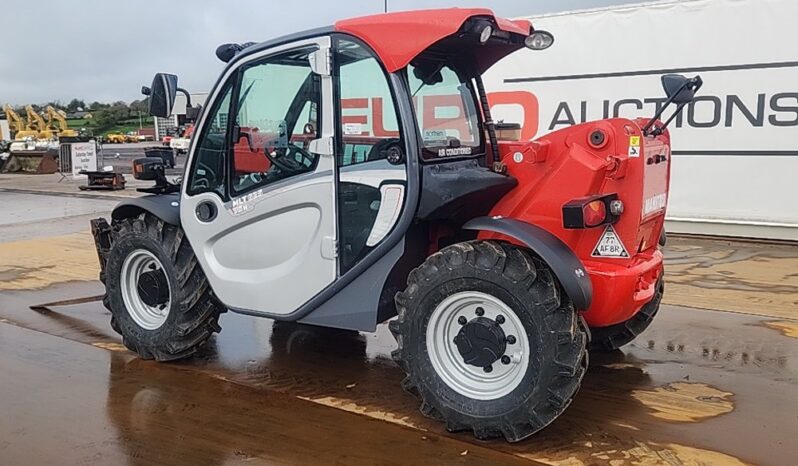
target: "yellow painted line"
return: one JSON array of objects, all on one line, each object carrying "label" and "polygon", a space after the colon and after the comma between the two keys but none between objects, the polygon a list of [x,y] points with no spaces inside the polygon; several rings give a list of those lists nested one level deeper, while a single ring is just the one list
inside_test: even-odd
[{"label": "yellow painted line", "polygon": [[677,444],[663,444],[651,442],[634,441],[631,448],[620,448],[610,442],[596,441],[588,441],[574,444],[572,450],[580,453],[558,459],[550,458],[544,455],[523,453],[518,456],[535,461],[554,466],[590,466],[599,464],[614,466],[636,465],[693,466],[745,466],[744,462],[735,457],[723,453]]},{"label": "yellow painted line", "polygon": [[702,383],[692,383],[678,382],[648,390],[633,390],[632,396],[650,409],[652,416],[661,419],[678,422],[697,422],[704,419],[718,416],[731,412],[734,408],[733,402],[729,399],[734,395]]},{"label": "yellow painted line", "polygon": [[99,276],[99,264],[92,237],[89,231],[66,235],[33,239],[0,244],[0,290],[21,290],[45,288],[54,284],[72,281],[86,281],[97,280]]},{"label": "yellow painted line", "polygon": [[353,413],[370,417],[376,419],[393,423],[423,431],[427,431],[427,429],[409,421],[405,417],[397,415],[393,413],[359,405],[352,400],[338,398],[329,396],[321,397],[314,397],[296,396],[303,400]]},{"label": "yellow painted line", "polygon": [[798,322],[782,321],[772,321],[768,322],[765,322],[765,325],[770,328],[780,331],[785,336],[794,338],[798,338]]},{"label": "yellow painted line", "polygon": [[114,342],[93,342],[92,346],[103,349],[116,352],[128,352],[127,348],[123,344]]}]

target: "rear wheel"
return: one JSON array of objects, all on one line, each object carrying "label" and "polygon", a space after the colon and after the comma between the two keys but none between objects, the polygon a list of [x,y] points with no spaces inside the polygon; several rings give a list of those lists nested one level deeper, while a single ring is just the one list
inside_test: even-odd
[{"label": "rear wheel", "polygon": [[590,328],[592,337],[590,345],[590,350],[596,352],[609,352],[614,351],[631,342],[650,326],[659,309],[664,291],[664,281],[661,277],[656,286],[655,294],[651,301],[642,307],[640,311],[629,320],[607,327]]},{"label": "rear wheel", "polygon": [[123,338],[124,345],[145,359],[172,360],[190,356],[214,333],[219,331],[218,318],[224,307],[216,300],[182,229],[168,224],[149,214],[143,214],[138,217],[125,219],[114,223],[110,250],[105,273],[106,294],[103,302],[112,314],[111,325]]},{"label": "rear wheel", "polygon": [[548,425],[566,409],[579,387],[587,366],[587,334],[580,318],[548,267],[524,250],[508,244],[489,241],[474,241],[450,246],[431,256],[409,276],[407,289],[396,296],[398,319],[389,325],[399,345],[393,356],[406,373],[403,388],[421,397],[421,412],[427,416],[444,421],[449,431],[472,430],[477,438],[505,437],[509,442],[522,440]]}]

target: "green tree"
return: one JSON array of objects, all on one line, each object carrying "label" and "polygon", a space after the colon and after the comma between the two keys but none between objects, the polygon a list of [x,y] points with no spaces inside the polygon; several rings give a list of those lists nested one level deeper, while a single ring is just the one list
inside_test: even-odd
[{"label": "green tree", "polygon": [[79,111],[78,109],[86,110],[87,107],[84,101],[80,99],[73,98],[66,107],[67,112],[73,113]]},{"label": "green tree", "polygon": [[103,127],[106,126],[112,126],[120,123],[130,118],[130,110],[126,103],[120,101],[105,107],[100,108],[94,112],[94,118],[99,126]]}]

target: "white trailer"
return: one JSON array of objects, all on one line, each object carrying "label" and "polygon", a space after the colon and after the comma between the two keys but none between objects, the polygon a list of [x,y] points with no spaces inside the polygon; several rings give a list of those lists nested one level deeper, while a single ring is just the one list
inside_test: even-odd
[{"label": "white trailer", "polygon": [[519,51],[493,67],[484,82],[494,98],[494,120],[524,121],[524,137],[538,136],[574,123],[615,116],[631,117],[652,116],[664,99],[659,77],[665,73],[700,74],[705,81],[698,98],[672,125],[673,153],[672,178],[667,229],[674,232],[798,240],[798,52],[794,44],[798,2],[791,0],[683,0],[642,4],[531,17],[534,27],[552,32],[557,40],[549,52]]}]

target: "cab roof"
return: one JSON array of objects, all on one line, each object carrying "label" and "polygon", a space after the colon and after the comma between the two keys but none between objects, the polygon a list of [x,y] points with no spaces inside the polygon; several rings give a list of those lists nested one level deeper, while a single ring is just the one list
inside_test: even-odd
[{"label": "cab roof", "polygon": [[[532,33],[532,26],[529,20],[513,20],[496,17],[492,10],[483,8],[464,9],[458,8],[449,8],[387,13],[342,20],[334,23],[334,30],[355,36],[371,47],[379,57],[388,72],[394,72],[407,66],[414,58],[434,44],[458,32],[469,19],[476,17],[489,19],[498,30],[525,37]],[[500,59],[523,46],[523,40],[511,44],[507,43],[485,49],[483,53],[477,55],[479,68],[483,71]]]}]

